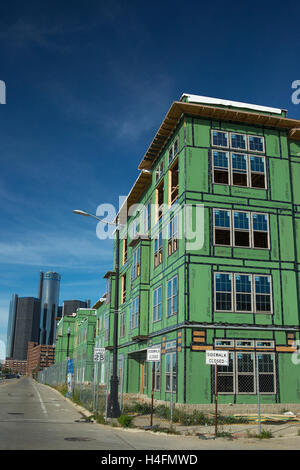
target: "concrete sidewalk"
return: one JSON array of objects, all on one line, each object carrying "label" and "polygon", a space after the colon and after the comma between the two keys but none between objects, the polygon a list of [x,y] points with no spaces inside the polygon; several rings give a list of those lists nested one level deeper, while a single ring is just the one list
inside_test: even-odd
[{"label": "concrete sidewalk", "polygon": [[[261,430],[271,432],[273,437],[292,437],[299,436],[299,449],[300,447],[300,416],[295,415],[292,417],[288,418],[284,415],[272,415],[273,419],[278,419],[279,424],[274,421],[274,423],[270,424],[270,419],[267,420],[267,423],[263,422],[269,415],[261,415]],[[246,438],[250,435],[257,435],[259,432],[259,422],[252,421],[250,424],[218,424],[217,429],[218,434],[230,437],[233,439]],[[184,426],[178,423],[173,423],[172,427],[175,432],[184,436],[198,436],[203,439],[207,438],[208,439],[215,437],[215,426],[202,425]],[[134,426],[143,429],[150,427],[150,415],[135,415],[133,421]],[[153,418],[153,426],[159,429],[170,429],[170,422],[171,421],[159,418],[154,415]],[[281,421],[286,420],[285,423]]]},{"label": "concrete sidewalk", "polygon": [[[261,430],[271,432],[272,439],[264,439],[264,441],[269,441],[274,443],[276,449],[276,441],[281,441],[281,446],[286,439],[292,438],[296,443],[296,449],[300,448],[300,414],[291,416],[281,415],[268,415],[262,414],[261,419],[263,420],[271,416],[273,419],[277,419],[280,424],[267,424],[261,421]],[[258,422],[252,422],[249,424],[219,424],[217,431],[221,439],[253,443],[259,440],[256,436],[259,432],[259,426]],[[167,431],[171,429],[170,421],[153,415],[153,428],[150,430],[150,415],[128,414],[133,417],[133,429],[123,428],[122,429],[117,419],[109,419],[107,425],[110,427],[119,428],[125,431],[130,430],[137,432],[140,430],[155,434],[162,432],[165,436]],[[170,435],[175,434],[180,435],[184,438],[197,438],[205,440],[215,440],[215,426],[203,426],[199,425],[191,426],[184,426],[178,423],[173,423]],[[94,422],[93,413],[81,406],[74,403],[71,399],[64,396],[58,391],[51,387],[54,391],[75,407],[83,417]],[[283,423],[279,419],[291,420]],[[252,420],[255,416],[251,414]],[[45,388],[49,385],[43,385]]]}]

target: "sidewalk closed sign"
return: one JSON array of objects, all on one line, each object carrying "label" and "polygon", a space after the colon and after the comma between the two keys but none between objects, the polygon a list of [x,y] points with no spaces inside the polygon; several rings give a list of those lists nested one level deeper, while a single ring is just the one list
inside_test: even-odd
[{"label": "sidewalk closed sign", "polygon": [[148,348],[147,351],[147,362],[160,362],[161,349],[160,348],[156,348],[152,347],[154,348]]},{"label": "sidewalk closed sign", "polygon": [[228,366],[229,364],[229,352],[227,351],[217,351],[210,350],[206,351],[206,364],[209,365],[217,365]]}]

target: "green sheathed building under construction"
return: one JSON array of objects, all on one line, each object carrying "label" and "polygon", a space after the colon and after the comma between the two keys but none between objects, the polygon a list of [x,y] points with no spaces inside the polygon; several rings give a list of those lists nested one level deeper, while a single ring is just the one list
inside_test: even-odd
[{"label": "green sheathed building under construction", "polygon": [[[256,404],[258,390],[263,404],[300,403],[300,365],[296,355],[299,336],[300,190],[300,122],[287,118],[285,110],[184,94],[179,101],[173,103],[140,164],[138,177],[118,215],[120,223],[126,223],[120,234],[120,259],[118,335],[119,370],[124,392],[151,398],[152,364],[146,361],[146,350],[153,345],[161,348],[161,361],[154,364],[154,399],[165,401],[186,404],[210,404],[214,402],[214,366],[206,365],[206,350],[229,350],[229,366],[218,366],[218,383],[219,403]],[[107,349],[107,356],[112,355],[115,282],[115,268],[106,275],[108,283],[106,298],[96,304],[96,345]]]}]

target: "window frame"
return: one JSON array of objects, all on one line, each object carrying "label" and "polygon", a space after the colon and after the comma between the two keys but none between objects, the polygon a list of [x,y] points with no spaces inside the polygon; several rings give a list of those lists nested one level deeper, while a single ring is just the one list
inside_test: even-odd
[{"label": "window frame", "polygon": [[[248,141],[247,134],[245,134],[237,132],[231,132],[230,130],[229,135],[230,148],[235,150],[239,150],[243,151],[241,153],[247,152],[248,148]],[[244,137],[245,141],[245,148],[235,147],[232,144],[232,137],[233,135],[237,136],[241,136]],[[237,152],[232,152],[235,153]]]},{"label": "window frame", "polygon": [[[250,313],[250,315],[253,311],[253,278],[251,274],[245,273],[240,274],[238,273],[234,273],[234,312],[239,313]],[[250,277],[250,288],[251,286],[250,294],[246,292],[238,292],[237,289],[236,284],[237,276],[245,276]],[[238,310],[237,307],[238,302],[237,301],[237,295],[240,294],[250,295],[251,310]]]},{"label": "window frame", "polygon": [[[229,131],[225,131],[218,129],[211,129],[211,146],[213,147],[220,148],[224,148],[228,149],[229,147],[229,142],[230,140],[229,135]],[[215,132],[222,133],[227,135],[227,146],[219,145],[214,144],[214,138],[213,133]]]},{"label": "window frame", "polygon": [[[251,152],[256,153],[265,154],[265,138],[266,137],[252,134],[247,134],[247,143],[248,151]],[[250,137],[253,137],[262,139],[263,149],[262,151],[256,150],[251,150],[250,147]]]},{"label": "window frame", "polygon": [[[163,292],[162,285],[161,285],[157,287],[157,288],[153,290],[152,301],[152,323],[156,323],[162,320],[162,316],[163,298]],[[158,292],[160,289],[160,303],[159,301]],[[156,294],[156,302],[155,304],[154,300]],[[160,311],[160,316],[159,314]]]},{"label": "window frame", "polygon": [[[179,225],[179,219],[178,214],[175,214],[170,220],[168,224],[168,245],[167,243],[168,251],[168,256],[170,256],[178,250],[179,242],[178,244],[179,236],[179,228],[178,223]],[[175,232],[174,227],[176,221],[176,225],[177,229]]]},{"label": "window frame", "polygon": [[[239,152],[235,151],[237,152],[230,152],[231,168],[230,180],[231,182],[230,186],[237,187],[245,188],[248,187],[249,189],[249,162],[248,155],[244,152]],[[246,158],[246,170],[241,170],[235,169],[233,168],[232,157],[233,154],[238,155],[247,157]],[[238,184],[234,184],[233,179],[233,174],[239,174],[246,175],[246,185]]]},{"label": "window frame", "polygon": [[[240,210],[223,208],[213,208],[213,242],[214,246],[227,247],[239,248],[244,249],[267,250],[271,250],[270,243],[270,228],[269,213]],[[249,217],[249,246],[235,245],[235,230],[246,231],[246,229],[234,229],[234,213],[247,213]],[[267,247],[262,247],[254,246],[254,225],[253,221],[254,215],[266,216],[267,222]],[[225,212],[230,213],[230,228],[218,226],[216,226],[215,221],[215,215],[216,211]],[[216,243],[216,230],[223,230],[230,231],[230,244],[224,244]],[[255,230],[255,232],[259,232],[259,230]]]},{"label": "window frame", "polygon": [[[259,249],[261,250],[266,249],[270,250],[270,228],[269,215],[268,213],[256,212],[250,212],[251,216],[251,222],[250,220],[251,226],[251,247],[254,249]],[[258,247],[254,245],[254,232],[261,232],[265,233],[265,230],[254,230],[254,220],[253,220],[255,215],[257,215],[266,216],[267,228],[266,235],[267,233],[267,247]]]},{"label": "window frame", "polygon": [[[273,290],[272,275],[268,274],[245,273],[245,272],[240,273],[238,272],[229,272],[215,271],[213,280],[214,284],[213,288],[214,290],[214,312],[219,313],[249,314],[266,315],[274,315],[273,304]],[[251,276],[251,303],[252,307],[251,311],[236,311],[236,286],[235,280],[237,275],[244,275]],[[218,274],[231,275],[231,310],[224,310],[217,309],[217,302],[216,277]],[[270,279],[270,294],[257,294],[256,291],[255,281],[255,277],[265,277]],[[256,295],[265,295],[270,296],[270,311],[261,311],[257,310],[256,305]],[[222,293],[223,291],[218,291]],[[224,292],[229,293],[225,291]]]},{"label": "window frame", "polygon": [[[234,300],[233,289],[234,277],[234,273],[228,272],[214,272],[214,311],[218,313],[220,312],[225,313],[234,313]],[[230,291],[231,297],[231,309],[226,310],[222,309],[221,310],[217,309],[217,299],[216,280],[216,276],[219,274],[223,275],[222,274],[231,276],[231,293]],[[228,293],[228,291],[219,291],[217,292],[224,293]]]},{"label": "window frame", "polygon": [[[161,263],[162,265],[163,257],[163,243],[162,230],[160,230],[157,235],[157,236],[154,237],[154,248],[153,246],[154,252],[154,259],[153,257],[154,265],[154,269],[160,265]],[[157,250],[156,247],[156,242],[157,244]]]},{"label": "window frame", "polygon": [[132,299],[130,306],[130,331],[132,331],[137,328],[139,327],[140,307],[140,295],[139,295]]},{"label": "window frame", "polygon": [[[178,305],[178,274],[177,274],[167,281],[166,290],[166,302],[167,306],[166,313],[167,318],[170,318],[178,314],[179,307]],[[177,280],[177,290],[175,295],[174,296],[173,286],[173,282],[176,278]],[[172,296],[168,297],[168,287],[170,282],[171,284],[171,295]],[[176,298],[177,300],[176,302],[177,306],[177,310],[175,311],[173,311],[174,305],[174,298]],[[169,316],[168,311],[169,300],[171,300],[171,313]]]},{"label": "window frame", "polygon": [[[167,343],[166,342],[165,364],[165,393],[177,393],[177,371],[178,361],[176,347],[176,341],[172,341]],[[169,357],[170,359],[170,370],[168,373],[167,368],[167,361]],[[170,377],[170,386],[169,390],[167,390],[167,377]],[[174,356],[175,358],[175,373],[174,370]]]},{"label": "window frame", "polygon": [[120,312],[120,338],[124,338],[126,335],[126,310],[124,310]]},{"label": "window frame", "polygon": [[[212,148],[211,150],[212,166],[213,184],[224,185],[228,186],[231,185],[231,159],[229,150],[227,150],[219,148]],[[214,152],[222,152],[227,155],[228,166],[227,167],[227,171],[224,171],[224,168],[220,166],[215,165],[215,159]],[[227,172],[227,178],[228,182],[227,183],[215,181],[215,171],[217,171],[221,172],[223,169],[223,172]]]},{"label": "window frame", "polygon": [[[253,274],[253,278],[254,291],[253,295],[254,299],[253,300],[255,309],[254,313],[259,314],[273,315],[273,294],[272,277],[271,275],[263,274]],[[255,277],[265,277],[270,279],[270,294],[257,294],[256,291]],[[270,296],[270,312],[261,311],[257,311],[256,304],[256,295],[266,295]]]},{"label": "window frame", "polygon": [[[213,184],[219,184],[228,186],[245,187],[256,189],[267,189],[266,160],[265,155],[266,151],[265,142],[265,136],[231,131],[226,131],[219,129],[211,129],[211,146],[212,176]],[[240,154],[246,156],[246,164],[247,168],[246,172],[247,180],[247,185],[233,184],[233,175],[234,171],[232,161],[232,154]],[[219,150],[227,154],[228,160],[228,183],[224,182],[215,182],[215,170],[220,172],[220,168],[216,168],[214,161],[214,152]],[[251,170],[251,157],[256,157],[263,158],[264,168],[264,172],[254,171]],[[227,135],[227,146],[214,144],[213,132],[222,133]],[[245,137],[245,149],[238,148],[232,146],[232,135],[239,135]],[[263,150],[250,150],[250,138],[252,137],[262,139],[262,144]],[[259,174],[264,176],[264,187],[260,186],[254,186],[252,183],[252,174]]]}]

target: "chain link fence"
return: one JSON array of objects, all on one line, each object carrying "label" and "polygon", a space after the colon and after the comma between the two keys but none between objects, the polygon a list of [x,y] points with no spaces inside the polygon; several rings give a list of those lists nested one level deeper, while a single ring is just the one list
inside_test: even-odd
[{"label": "chain link fence", "polygon": [[[92,412],[106,417],[109,408],[110,392],[110,384],[112,369],[112,357],[106,357],[105,362],[96,362],[81,360],[73,360],[72,374],[69,373],[70,385],[70,397],[76,403],[81,405],[88,410]],[[68,363],[65,361],[53,365],[39,372],[37,376],[37,381],[54,387],[67,394],[68,374]],[[123,406],[124,384],[124,356],[118,357],[119,398],[120,410],[122,410]]]}]

